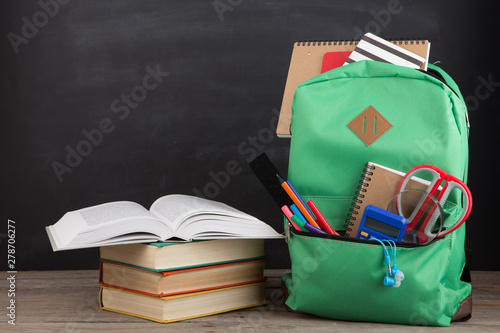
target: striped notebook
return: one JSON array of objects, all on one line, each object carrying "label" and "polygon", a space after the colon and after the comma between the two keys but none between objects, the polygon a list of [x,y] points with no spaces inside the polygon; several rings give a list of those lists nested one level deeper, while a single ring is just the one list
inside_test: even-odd
[{"label": "striped notebook", "polygon": [[344,64],[345,65],[358,61],[365,60],[371,60],[389,63],[402,66],[418,69],[426,62],[426,59],[392,43],[370,33],[366,33],[356,47]]}]

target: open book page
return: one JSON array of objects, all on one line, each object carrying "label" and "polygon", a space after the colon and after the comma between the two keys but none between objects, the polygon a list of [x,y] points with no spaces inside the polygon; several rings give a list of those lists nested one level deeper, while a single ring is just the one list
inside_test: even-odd
[{"label": "open book page", "polygon": [[255,219],[255,218],[234,208],[219,202],[192,196],[175,194],[165,196],[158,199],[153,203],[150,209],[151,212],[160,218],[165,220],[172,228],[174,230],[187,218],[192,215],[207,213],[229,215],[244,218]]},{"label": "open book page", "polygon": [[249,239],[256,238],[260,239],[271,238],[282,238],[283,236],[278,233],[270,226],[259,220],[244,220],[222,215],[215,216],[210,214],[200,215],[190,217],[186,222],[181,224],[179,228],[176,232],[180,237],[186,239],[190,238],[199,240],[204,239],[213,239],[234,238]]},{"label": "open book page", "polygon": [[150,208],[151,212],[170,223],[176,236],[185,239],[199,239],[196,235],[198,230],[201,232],[209,232],[211,228],[211,236],[216,234],[221,236],[230,235],[233,237],[246,238],[279,238],[283,237],[267,224],[252,216],[223,203],[206,199],[185,195],[170,195],[157,199]]},{"label": "open book page", "polygon": [[56,247],[69,247],[73,248],[82,247],[100,246],[108,243],[112,243],[124,241],[130,241],[136,238],[139,240],[152,241],[171,237],[171,230],[149,211],[137,203],[124,201],[102,204],[66,213],[57,223],[47,228],[48,233]]}]

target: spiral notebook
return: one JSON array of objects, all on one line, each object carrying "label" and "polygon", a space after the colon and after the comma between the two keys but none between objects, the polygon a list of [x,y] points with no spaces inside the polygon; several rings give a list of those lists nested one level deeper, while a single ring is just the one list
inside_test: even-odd
[{"label": "spiral notebook", "polygon": [[[360,183],[352,208],[347,219],[345,229],[346,231],[345,236],[352,237],[356,237],[361,219],[363,215],[366,205],[372,205],[386,210],[391,201],[398,193],[399,185],[405,173],[372,162],[368,162],[364,171],[361,176]],[[416,177],[412,177],[407,188],[414,189],[426,190],[430,183],[429,181]]]},{"label": "spiral notebook", "polygon": [[[276,131],[278,137],[290,137],[291,107],[294,93],[297,87],[302,83],[322,73],[323,56],[328,52],[352,52],[356,47],[359,41],[354,41],[303,41],[295,43],[293,49],[281,107],[279,119]],[[401,47],[426,59],[426,62],[420,68],[425,70],[428,61],[430,46],[430,42],[424,39],[404,39],[390,42]]]}]

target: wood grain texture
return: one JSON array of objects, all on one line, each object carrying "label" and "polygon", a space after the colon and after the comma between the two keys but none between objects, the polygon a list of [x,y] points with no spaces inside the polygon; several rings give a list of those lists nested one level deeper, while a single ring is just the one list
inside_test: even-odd
[{"label": "wood grain texture", "polygon": [[[79,270],[75,271],[21,271],[16,274],[16,326],[9,325],[6,319],[5,308],[2,304],[0,331],[49,332],[134,332],[147,330],[149,332],[163,332],[168,329],[179,332],[322,332],[354,331],[399,332],[442,332],[446,331],[459,332],[500,331],[500,271],[472,271],[473,287],[473,316],[471,320],[461,323],[454,323],[447,328],[420,327],[373,323],[363,323],[332,320],[306,315],[300,315],[288,312],[283,308],[280,278],[286,270],[266,270],[269,281],[266,291],[267,305],[169,324],[161,324],[134,317],[101,310],[98,305],[98,270]],[[5,271],[1,280],[0,291],[4,305],[9,287]]]}]

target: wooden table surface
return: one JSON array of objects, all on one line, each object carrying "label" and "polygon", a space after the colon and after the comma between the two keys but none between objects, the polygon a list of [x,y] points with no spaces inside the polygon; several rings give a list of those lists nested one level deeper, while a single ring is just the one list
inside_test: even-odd
[{"label": "wooden table surface", "polygon": [[[151,332],[267,332],[339,332],[343,331],[356,332],[362,331],[379,332],[443,332],[447,331],[458,332],[500,332],[500,272],[488,272],[478,271],[472,272],[473,284],[473,316],[468,322],[454,323],[448,328],[406,326],[375,323],[360,323],[332,320],[306,315],[300,315],[288,312],[283,307],[280,279],[285,270],[265,270],[270,282],[266,290],[268,305],[168,324],[162,324],[131,316],[101,310],[98,305],[98,270],[78,270],[76,271],[23,271],[15,273],[15,297],[8,296],[10,285],[7,278],[11,275],[5,272],[0,284],[1,302],[0,332]],[[15,299],[15,326],[9,324],[6,312],[10,299]]]}]

